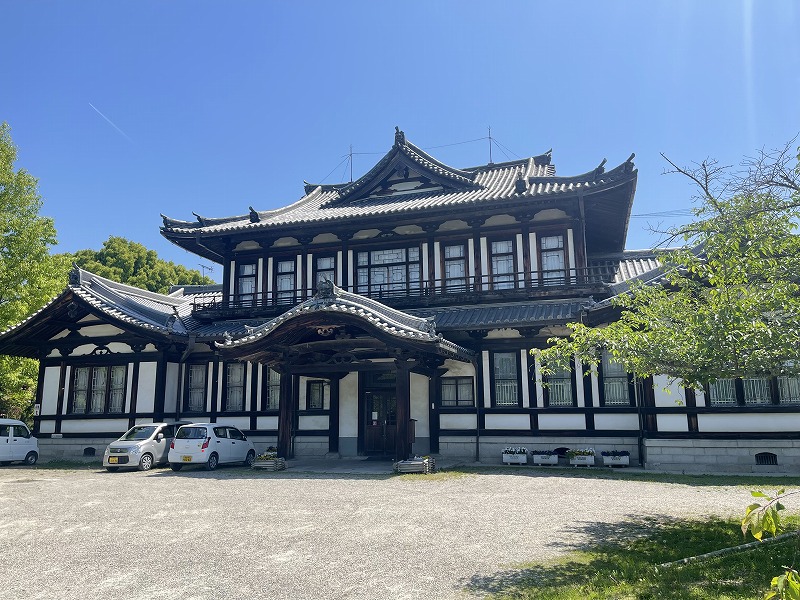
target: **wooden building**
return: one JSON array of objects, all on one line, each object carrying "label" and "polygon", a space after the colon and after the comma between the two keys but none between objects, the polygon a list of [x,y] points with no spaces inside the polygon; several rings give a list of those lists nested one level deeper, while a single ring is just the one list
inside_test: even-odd
[{"label": "wooden building", "polygon": [[36,427],[43,454],[91,454],[134,423],[180,420],[219,422],[239,426],[260,447],[277,444],[283,456],[385,456],[396,458],[429,453],[499,463],[501,447],[626,449],[652,466],[684,469],[747,470],[758,461],[778,470],[798,462],[799,385],[797,381],[731,382],[705,392],[681,389],[663,378],[637,384],[611,360],[588,372],[580,364],[543,382],[530,350],[566,332],[565,323],[582,319],[599,324],[612,317],[606,301],[634,278],[657,277],[659,265],[651,252],[624,250],[637,176],[632,157],[609,171],[604,163],[582,175],[558,177],[549,152],[523,160],[459,169],[447,166],[406,140],[398,129],[391,150],[355,182],[331,185],[306,184],[302,198],[282,208],[186,222],[163,216],[162,234],[173,243],[222,266],[222,285],[178,289],[165,296],[109,281],[75,267],[65,291],[35,315],[0,335],[0,353],[40,358]]}]

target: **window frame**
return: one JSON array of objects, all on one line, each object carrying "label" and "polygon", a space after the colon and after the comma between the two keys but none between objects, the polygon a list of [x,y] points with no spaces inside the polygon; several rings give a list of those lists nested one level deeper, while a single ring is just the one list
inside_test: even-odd
[{"label": "window frame", "polygon": [[[187,363],[184,378],[183,413],[200,414],[208,411],[208,400],[209,366],[206,361],[201,363]],[[197,366],[203,373],[203,383],[202,388],[191,386],[192,381],[191,370]],[[191,394],[194,389],[202,389],[202,401],[200,410],[194,410],[191,403]]]},{"label": "window frame", "polygon": [[[297,275],[298,271],[297,264],[297,254],[282,257],[278,256],[273,257],[273,278],[272,285],[274,304],[292,304],[296,303],[302,290],[298,288]],[[282,276],[287,276],[291,274],[291,289],[283,290],[279,289],[278,284]],[[292,263],[292,271],[281,271],[280,268],[281,263]]]},{"label": "window frame", "polygon": [[[510,233],[510,237],[502,236],[486,238],[488,266],[487,264],[489,290],[494,291],[513,290],[519,288],[519,267],[517,257],[517,249],[516,235]],[[496,273],[494,261],[495,257],[508,257],[511,256],[511,263],[512,267],[510,273]],[[508,242],[512,245],[510,252],[496,253],[493,250],[493,245],[500,242]],[[508,277],[511,279],[500,281],[496,281],[496,277]],[[497,286],[502,284],[502,288]]]},{"label": "window frame", "polygon": [[[621,364],[612,359],[608,352],[604,351],[597,369],[599,393],[600,393],[600,406],[619,407],[628,407],[635,406],[635,395],[632,391],[632,382],[630,374],[623,369],[621,374],[615,374],[611,375],[607,374],[607,362],[612,363]],[[606,385],[608,380],[616,380],[620,381],[624,380],[627,398],[627,402],[608,402],[608,397]]]},{"label": "window frame", "polygon": [[[472,376],[440,376],[439,393],[439,407],[444,409],[461,408],[471,408],[475,407],[475,378]],[[444,385],[451,382],[455,387],[455,397],[454,404],[444,404]],[[463,400],[460,395],[461,383],[468,382],[471,396],[468,400]]]},{"label": "window frame", "polygon": [[[468,291],[470,287],[469,260],[468,244],[467,241],[458,241],[454,242],[441,242],[441,288],[444,293],[459,293]],[[464,275],[460,277],[448,277],[447,272],[449,264],[462,263]],[[459,257],[447,257],[447,248],[460,247],[463,254]],[[462,281],[463,283],[450,284],[454,281]]]},{"label": "window frame", "polygon": [[[248,261],[236,262],[235,266],[234,291],[233,303],[235,307],[253,307],[257,305],[258,285],[258,260],[246,260]],[[242,282],[247,280],[252,280],[252,291],[244,293],[240,290]],[[252,273],[243,274],[243,269],[247,267],[252,267]]]},{"label": "window frame", "polygon": [[[281,390],[281,379],[283,375],[279,372],[266,365],[262,369],[262,381],[261,386],[262,392],[262,412],[277,411],[279,410]],[[274,406],[271,406],[274,394]],[[272,379],[273,373],[276,378]]]},{"label": "window frame", "polygon": [[[537,264],[539,270],[536,278],[541,286],[548,286],[565,285],[568,280],[568,273],[570,269],[569,254],[567,245],[568,237],[566,231],[560,229],[557,231],[545,231],[536,233]],[[543,248],[542,242],[546,238],[551,238],[560,236],[562,245],[560,250],[563,254],[563,264],[564,266],[562,270],[549,270],[546,272],[544,268],[544,257],[545,253],[557,251],[560,249]],[[555,273],[559,271],[563,273],[560,279],[546,276],[546,273]]]},{"label": "window frame", "polygon": [[[554,408],[572,408],[577,407],[577,391],[576,372],[574,364],[574,360],[571,360],[569,370],[560,371],[556,374],[549,375],[543,378],[543,403],[545,408],[553,407]],[[553,380],[564,381],[569,381],[571,402],[568,404],[552,404],[551,393],[551,384]]]},{"label": "window frame", "polygon": [[[223,396],[222,401],[221,412],[232,413],[241,413],[247,411],[247,400],[246,396],[247,384],[247,363],[240,361],[227,361],[222,363],[223,367],[223,375],[222,390]],[[229,407],[231,387],[230,376],[230,368],[236,366],[241,367],[242,373],[241,384],[234,387],[241,389],[241,407],[233,409]]]},{"label": "window frame", "polygon": [[[73,415],[97,416],[102,415],[124,415],[126,410],[128,374],[128,363],[122,365],[109,362],[107,363],[94,363],[73,365],[70,375],[70,383],[67,415]],[[94,371],[98,369],[106,369],[103,385],[103,411],[92,411],[92,396],[95,386]],[[76,382],[78,372],[83,369],[88,369],[85,403],[82,410],[75,410],[75,398],[77,389]],[[122,392],[122,401],[119,411],[111,411],[111,397],[114,390]],[[123,375],[121,385],[112,387],[114,369],[122,369]]]},{"label": "window frame", "polygon": [[[337,267],[337,253],[329,254],[326,253],[313,256],[312,280],[314,283],[314,290],[318,288],[320,282],[319,277],[320,273],[331,273],[330,282],[336,285]],[[328,259],[332,260],[332,267],[329,269],[319,269],[319,261],[323,259]]]},{"label": "window frame", "polygon": [[[491,391],[491,406],[498,408],[517,408],[522,406],[522,395],[521,368],[519,351],[511,350],[490,351],[491,365],[490,369]],[[504,378],[498,379],[497,374],[498,366],[496,361],[500,355],[510,355],[514,358],[515,378]],[[498,382],[513,382],[515,383],[515,389],[516,403],[498,403]]]},{"label": "window frame", "polygon": [[[310,379],[306,381],[306,411],[320,411],[325,410],[325,387],[326,381],[321,379]],[[312,393],[312,389],[318,389],[319,393],[319,406],[311,406]]]},{"label": "window frame", "polygon": [[[352,287],[356,293],[372,298],[414,296],[422,295],[427,275],[423,271],[423,261],[422,242],[397,245],[358,249],[353,251],[355,281]],[[401,249],[405,254],[404,261],[389,263],[373,263],[373,252],[389,252]],[[405,279],[403,289],[392,289],[391,286],[400,284],[391,281],[389,267],[405,266]],[[386,268],[386,283],[373,283],[373,269]],[[418,279],[413,281],[411,277],[411,265],[417,265]],[[409,260],[409,250],[415,250],[417,254],[417,260]],[[367,277],[366,283],[361,283],[360,278],[361,271],[366,271]],[[362,253],[368,255],[366,264],[360,264],[359,260]]]}]

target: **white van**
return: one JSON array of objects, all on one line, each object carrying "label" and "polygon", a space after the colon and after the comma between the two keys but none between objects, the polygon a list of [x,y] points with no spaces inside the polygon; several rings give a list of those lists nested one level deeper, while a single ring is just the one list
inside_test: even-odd
[{"label": "white van", "polygon": [[32,436],[27,426],[21,421],[12,419],[0,418],[0,465],[6,465],[13,461],[22,461],[29,465],[35,465],[39,456],[38,440]]}]

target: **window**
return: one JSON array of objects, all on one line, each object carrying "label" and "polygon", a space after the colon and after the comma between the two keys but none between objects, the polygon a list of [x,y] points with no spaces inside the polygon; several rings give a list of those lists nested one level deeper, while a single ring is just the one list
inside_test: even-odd
[{"label": "window", "polygon": [[516,406],[519,404],[518,397],[518,380],[517,375],[518,371],[517,358],[517,353],[495,353],[493,358],[494,366],[494,376],[495,406]]},{"label": "window", "polygon": [[316,274],[315,283],[318,286],[321,281],[329,281],[335,284],[335,257],[331,256],[325,257],[317,257],[315,263]]},{"label": "window", "polygon": [[283,260],[277,262],[276,271],[276,279],[275,286],[277,303],[281,304],[292,303],[295,301],[295,291],[296,281],[295,274],[296,264],[295,260]]},{"label": "window", "polygon": [[474,406],[474,389],[472,377],[443,377],[441,380],[441,400],[440,405],[443,407],[449,407],[466,406],[470,407]]},{"label": "window", "polygon": [[709,385],[709,404],[713,406],[735,406],[737,402],[735,386],[735,380],[731,378],[717,380]]},{"label": "window", "polygon": [[605,351],[602,356],[602,372],[604,399],[604,405],[622,405],[629,406],[630,402],[629,383],[627,374],[622,364],[616,361]]},{"label": "window", "polygon": [[190,365],[188,375],[188,403],[187,410],[190,412],[201,412],[205,409],[206,375],[207,370],[206,365]]},{"label": "window", "polygon": [[274,370],[275,369],[267,368],[266,401],[266,410],[278,410],[279,406],[280,393],[281,389],[281,374]]},{"label": "window", "polygon": [[513,240],[503,240],[501,241],[493,241],[490,246],[491,252],[491,289],[495,290],[510,289],[514,289],[515,284],[514,244]]},{"label": "window", "polygon": [[307,410],[320,410],[324,408],[324,382],[320,380],[307,382],[307,389],[306,404]]},{"label": "window", "polygon": [[229,411],[240,411],[244,410],[244,393],[245,367],[245,363],[228,363],[226,369],[226,397],[224,410]]},{"label": "window", "polygon": [[542,281],[543,285],[563,285],[566,281],[564,242],[563,234],[554,236],[545,236],[540,238],[540,249],[542,276]]},{"label": "window", "polygon": [[771,404],[771,399],[770,384],[767,378],[742,379],[744,398],[745,405],[756,405]]},{"label": "window", "polygon": [[569,370],[556,370],[547,377],[547,406],[574,406],[573,396],[572,372]]},{"label": "window", "polygon": [[357,253],[357,292],[371,296],[392,296],[405,295],[411,292],[419,292],[421,283],[421,274],[420,251],[418,247],[410,247]]},{"label": "window", "polygon": [[243,307],[251,307],[255,305],[256,289],[256,264],[239,264],[237,272],[237,295],[235,300],[236,306]]},{"label": "window", "polygon": [[92,414],[115,413],[121,413],[124,408],[126,366],[103,366],[101,367],[79,367],[75,369],[72,394],[72,413],[88,413]]},{"label": "window", "polygon": [[25,438],[27,439],[31,437],[30,432],[26,426],[18,425],[14,425],[12,429],[12,437]]},{"label": "window", "polygon": [[778,387],[779,399],[781,404],[793,404],[800,403],[800,377],[784,377],[778,377]]},{"label": "window", "polygon": [[225,427],[214,427],[213,429],[214,435],[218,438],[228,438],[228,429]]},{"label": "window", "polygon": [[466,273],[466,255],[463,243],[458,245],[450,245],[444,246],[444,290],[447,292],[461,292],[466,291],[467,284]]},{"label": "window", "polygon": [[244,440],[246,439],[243,433],[239,430],[233,427],[228,427],[228,438],[236,440]]}]

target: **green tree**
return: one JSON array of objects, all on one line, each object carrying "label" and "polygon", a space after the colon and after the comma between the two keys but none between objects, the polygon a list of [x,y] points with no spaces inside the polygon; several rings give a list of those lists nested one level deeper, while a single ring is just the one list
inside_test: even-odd
[{"label": "green tree", "polygon": [[[5,122],[0,125],[0,255],[0,331],[20,322],[59,293],[64,286],[69,266],[65,258],[51,255],[49,250],[56,242],[56,232],[53,219],[39,215],[42,205],[42,199],[38,192],[38,180],[23,169],[15,170],[17,149],[12,140],[9,125]],[[0,359],[0,413],[26,418],[30,416],[35,389],[38,366],[36,361],[3,355]]]},{"label": "green tree", "polygon": [[766,152],[743,163],[743,170],[733,173],[706,160],[695,168],[681,168],[670,162],[675,171],[692,179],[700,193],[693,223],[669,231],[669,243],[682,242],[682,249],[660,253],[664,271],[658,284],[637,282],[611,301],[617,313],[605,327],[592,327],[579,323],[570,324],[572,336],[551,341],[553,345],[539,353],[546,373],[555,366],[563,368],[574,354],[589,364],[598,362],[600,349],[608,352],[639,378],[664,373],[695,387],[722,378],[791,374],[800,374],[800,238],[795,231],[800,218],[800,158],[790,144],[780,151]]},{"label": "green tree", "polygon": [[161,293],[168,293],[171,285],[190,285],[213,284],[213,280],[202,275],[199,271],[188,269],[184,266],[160,259],[155,251],[149,250],[143,245],[118,236],[111,236],[104,243],[100,250],[81,250],[72,255],[72,260],[82,268],[101,276],[122,283]]}]

